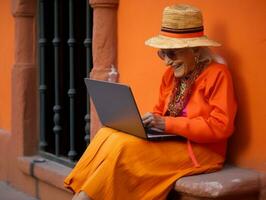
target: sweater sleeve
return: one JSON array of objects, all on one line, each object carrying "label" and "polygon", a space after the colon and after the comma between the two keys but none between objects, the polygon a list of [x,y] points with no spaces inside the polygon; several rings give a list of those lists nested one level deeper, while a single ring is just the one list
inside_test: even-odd
[{"label": "sweater sleeve", "polygon": [[201,143],[205,143],[216,142],[227,139],[233,131],[234,127],[234,119],[236,111],[236,105],[233,88],[232,80],[229,72],[226,68],[222,68],[216,72],[212,74],[209,73],[206,77],[205,84],[205,90],[202,94],[205,101],[209,104],[210,110],[208,113],[202,113],[195,116],[185,117],[165,117],[166,128],[166,132],[177,134],[181,135],[195,142]]}]

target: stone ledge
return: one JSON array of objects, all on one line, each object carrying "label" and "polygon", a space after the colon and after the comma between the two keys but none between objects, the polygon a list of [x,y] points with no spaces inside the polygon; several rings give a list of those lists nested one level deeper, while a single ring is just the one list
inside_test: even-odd
[{"label": "stone ledge", "polygon": [[22,172],[35,178],[39,180],[49,184],[63,190],[70,192],[70,191],[65,188],[64,189],[63,182],[65,177],[69,174],[72,169],[70,168],[50,160],[42,158],[43,157],[37,156],[32,156],[28,157],[24,156],[26,157],[19,157],[18,160],[18,165]]},{"label": "stone ledge", "polygon": [[252,170],[240,168],[232,166],[225,166],[222,170],[217,172],[206,174],[195,175],[181,178],[175,182],[175,190],[176,192],[195,197],[214,198],[219,198],[224,197],[242,195],[247,194],[259,194],[260,188],[260,174]]},{"label": "stone ledge", "polygon": [[0,181],[0,196],[1,200],[36,200],[38,199],[29,196],[23,192],[18,190],[14,188],[6,182]]}]

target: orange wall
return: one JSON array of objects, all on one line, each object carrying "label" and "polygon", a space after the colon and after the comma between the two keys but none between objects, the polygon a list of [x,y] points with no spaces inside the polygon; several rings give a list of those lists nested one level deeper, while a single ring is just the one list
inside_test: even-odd
[{"label": "orange wall", "polygon": [[2,0],[0,8],[0,129],[4,129],[10,131],[11,127],[11,68],[14,61],[13,54],[14,56],[14,29],[13,18],[11,14],[10,7],[10,0]]},{"label": "orange wall", "polygon": [[[205,23],[205,33],[210,37],[220,42],[224,45],[216,50],[226,58],[234,79],[237,97],[239,104],[239,111],[237,116],[235,133],[231,140],[229,151],[229,159],[233,162],[241,166],[254,168],[260,170],[266,171],[266,127],[266,89],[264,88],[266,84],[266,53],[266,0],[224,0],[226,1],[216,0],[209,1],[203,0],[187,0],[186,2],[201,8],[203,12]],[[151,36],[157,34],[160,28],[162,9],[167,5],[185,1],[161,0],[140,0],[136,1],[120,0],[118,15],[118,66],[120,74],[120,81],[131,85],[141,112],[143,113],[151,110],[156,100],[158,93],[158,89],[162,73],[165,68],[162,62],[156,57],[156,50],[144,45],[144,41]]]}]

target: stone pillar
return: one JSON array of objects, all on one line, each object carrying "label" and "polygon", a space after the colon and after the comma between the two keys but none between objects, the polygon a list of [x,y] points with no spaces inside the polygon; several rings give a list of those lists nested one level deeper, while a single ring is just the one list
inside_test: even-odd
[{"label": "stone pillar", "polygon": [[15,29],[15,51],[14,60],[15,62],[12,69],[12,110],[12,138],[11,142],[15,147],[17,156],[26,155],[31,155],[37,153],[37,137],[38,133],[37,128],[37,81],[36,56],[36,21],[35,17],[36,13],[36,0],[12,0],[12,13],[14,17]]},{"label": "stone pillar", "polygon": [[[116,58],[117,56],[117,14],[118,0],[90,0],[90,4],[93,9],[93,39],[92,43],[93,63],[93,68],[90,75],[91,78],[99,80],[107,80],[108,74],[112,63],[116,66],[117,62]],[[94,106],[92,106],[91,111],[91,139],[101,126],[97,115]]]}]

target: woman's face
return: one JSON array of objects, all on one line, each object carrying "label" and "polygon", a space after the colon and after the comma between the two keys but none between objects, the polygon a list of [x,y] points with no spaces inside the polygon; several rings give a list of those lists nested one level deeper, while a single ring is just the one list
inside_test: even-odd
[{"label": "woman's face", "polygon": [[180,49],[162,49],[158,51],[158,54],[160,58],[164,60],[166,65],[169,66],[170,66],[174,69],[174,73],[175,77],[179,78],[185,76],[195,68],[195,54],[192,48],[182,48]]}]

